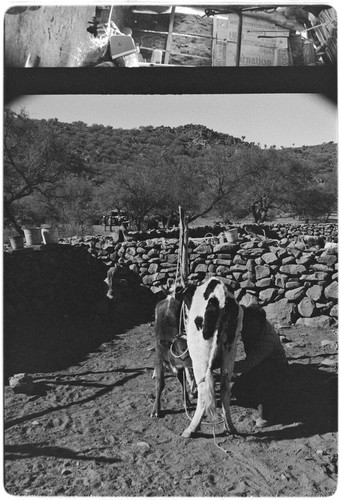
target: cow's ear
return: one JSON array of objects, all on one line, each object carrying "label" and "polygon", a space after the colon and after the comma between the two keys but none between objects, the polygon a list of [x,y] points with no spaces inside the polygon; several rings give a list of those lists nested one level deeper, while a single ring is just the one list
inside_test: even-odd
[{"label": "cow's ear", "polygon": [[192,301],[193,296],[196,289],[196,286],[193,282],[185,287],[180,295],[184,302],[188,309],[189,308],[190,308]]}]

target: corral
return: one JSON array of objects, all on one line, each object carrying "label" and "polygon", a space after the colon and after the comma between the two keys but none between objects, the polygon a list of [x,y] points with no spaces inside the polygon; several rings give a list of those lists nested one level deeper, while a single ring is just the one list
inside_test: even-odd
[{"label": "corral", "polygon": [[[5,367],[7,376],[20,372],[31,374],[34,386],[29,394],[17,393],[5,386],[5,485],[8,493],[26,495],[188,496],[326,496],[335,493],[337,473],[337,433],[336,317],[330,314],[338,299],[325,291],[337,278],[336,254],[325,251],[290,247],[290,238],[278,259],[291,259],[291,263],[265,262],[255,264],[288,277],[275,286],[279,298],[274,304],[286,300],[298,310],[304,297],[311,299],[315,308],[311,316],[300,316],[309,320],[323,318],[312,328],[290,318],[279,330],[289,359],[291,383],[290,404],[271,427],[258,430],[254,427],[254,409],[236,406],[232,401],[231,412],[236,428],[249,435],[236,437],[223,435],[220,427],[215,429],[216,439],[212,437],[212,425],[204,425],[189,443],[179,436],[187,424],[177,380],[170,378],[163,395],[163,412],[158,422],[151,421],[149,416],[154,399],[153,366],[153,312],[156,296],[152,291],[155,274],[161,274],[155,265],[170,264],[160,268],[169,272],[176,260],[176,241],[149,240],[121,243],[118,248],[108,238],[95,236],[5,253]],[[235,291],[242,290],[240,278],[248,269],[234,269],[246,255],[254,260],[275,252],[264,239],[247,248],[241,246],[252,242],[241,239],[238,250],[224,259],[211,248],[201,252],[204,242],[192,249],[194,272],[206,272],[208,268],[195,269],[200,265],[225,266],[237,285]],[[139,257],[153,273],[142,274],[126,267],[137,279],[123,279],[118,283],[115,301],[107,301],[102,283],[109,265],[121,258],[127,262]],[[299,280],[304,273],[312,276],[311,286],[292,288],[285,285]],[[283,272],[282,266],[304,266],[306,272],[293,277]],[[256,280],[257,294],[248,292],[253,297],[266,297]],[[305,295],[320,286],[320,299]],[[305,254],[311,257],[303,264],[293,263],[292,259],[301,259]],[[314,260],[332,257],[328,264]],[[317,265],[328,266],[323,271],[313,268]],[[213,263],[194,262],[198,257]],[[335,231],[335,226],[325,227],[324,231]],[[154,277],[148,287],[146,276]]]}]

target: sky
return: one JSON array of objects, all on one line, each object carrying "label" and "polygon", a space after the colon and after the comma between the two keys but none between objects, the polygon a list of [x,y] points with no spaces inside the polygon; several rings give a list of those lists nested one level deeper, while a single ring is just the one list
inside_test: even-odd
[{"label": "sky", "polygon": [[337,108],[335,104],[323,96],[316,94],[204,94],[200,95],[49,95],[23,96],[10,104],[15,111],[25,108],[31,118],[42,119],[56,118],[62,122],[82,121],[89,125],[98,124],[126,129],[137,128],[141,126],[167,126],[174,127],[187,124],[201,124],[217,132],[221,132],[240,138],[244,135],[246,141],[269,146],[284,147],[320,144],[326,142],[338,140],[337,119]]}]

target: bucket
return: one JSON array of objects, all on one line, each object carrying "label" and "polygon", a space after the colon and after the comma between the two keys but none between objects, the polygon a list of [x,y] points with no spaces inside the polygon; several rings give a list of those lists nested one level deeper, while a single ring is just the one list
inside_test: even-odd
[{"label": "bucket", "polygon": [[15,250],[22,249],[24,246],[24,239],[22,235],[14,235],[16,236],[12,236],[9,238],[12,249]]},{"label": "bucket", "polygon": [[25,238],[27,246],[40,245],[41,243],[41,232],[40,228],[33,228],[29,229],[24,229]]},{"label": "bucket", "polygon": [[227,242],[233,243],[237,241],[238,239],[238,229],[236,228],[232,228],[226,231],[225,230],[225,235]]},{"label": "bucket", "polygon": [[54,244],[58,243],[58,229],[56,228],[42,228],[41,231],[42,239],[44,244]]}]

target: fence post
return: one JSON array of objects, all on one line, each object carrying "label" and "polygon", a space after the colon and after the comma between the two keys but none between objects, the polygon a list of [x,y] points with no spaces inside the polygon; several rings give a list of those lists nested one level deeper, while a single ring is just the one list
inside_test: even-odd
[{"label": "fence post", "polygon": [[188,218],[185,214],[183,208],[179,205],[179,245],[178,262],[180,273],[180,282],[181,286],[185,286],[187,282],[188,276],[188,242],[189,238],[188,223]]}]

